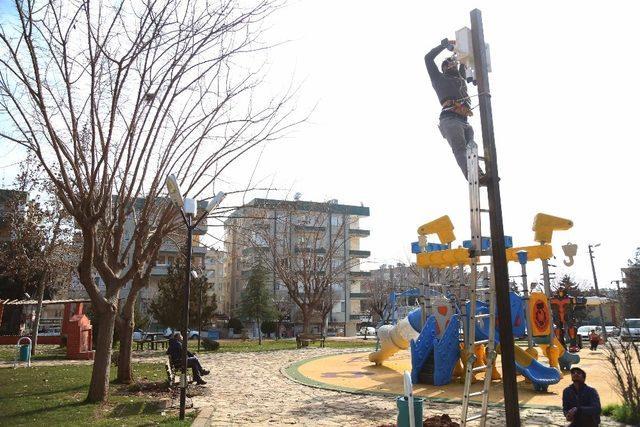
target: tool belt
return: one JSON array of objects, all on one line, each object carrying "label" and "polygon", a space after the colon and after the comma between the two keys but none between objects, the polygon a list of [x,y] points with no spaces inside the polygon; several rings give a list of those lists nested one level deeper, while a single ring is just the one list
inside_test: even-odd
[{"label": "tool belt", "polygon": [[442,103],[443,110],[450,111],[465,117],[474,115],[469,107],[462,103],[454,100],[447,100]]}]

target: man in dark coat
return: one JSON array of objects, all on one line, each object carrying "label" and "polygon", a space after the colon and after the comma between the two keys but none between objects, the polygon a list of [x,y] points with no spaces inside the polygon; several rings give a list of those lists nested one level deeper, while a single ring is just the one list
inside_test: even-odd
[{"label": "man in dark coat", "polygon": [[[172,365],[180,367],[182,366],[182,342],[183,338],[180,332],[176,332],[169,341],[169,346],[166,353],[169,355]],[[192,369],[192,377],[198,385],[203,385],[207,383],[202,379],[201,375],[208,375],[210,371],[203,368],[195,354],[187,351],[187,367]]]},{"label": "man in dark coat", "polygon": [[595,389],[585,384],[586,372],[579,367],[575,367],[570,370],[573,384],[564,389],[563,394],[563,411],[567,420],[571,422],[570,427],[587,427],[598,426],[600,422],[601,406],[599,396]]}]

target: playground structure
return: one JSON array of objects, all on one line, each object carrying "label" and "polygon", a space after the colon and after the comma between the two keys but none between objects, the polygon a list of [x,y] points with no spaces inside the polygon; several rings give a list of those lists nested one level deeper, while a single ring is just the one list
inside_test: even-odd
[{"label": "playground structure", "polygon": [[[42,305],[64,305],[64,314],[61,324],[61,335],[53,336],[38,336],[38,344],[50,344],[65,345],[66,341],[66,359],[92,360],[94,356],[93,345],[93,328],[89,319],[84,313],[84,304],[89,300],[77,300],[70,299],[66,300],[48,300],[42,301]],[[24,310],[24,308],[34,307],[38,302],[34,300],[6,300],[0,302],[0,322],[2,322],[2,314],[5,306],[16,306]],[[24,337],[16,335],[9,336],[0,336],[0,344],[13,344],[18,345]]]},{"label": "playground structure", "polygon": [[[452,225],[447,215],[420,227],[418,233],[422,236],[437,234],[441,244],[419,245],[421,251],[417,253],[418,265],[424,269],[457,269],[459,273],[454,283],[445,284],[427,283],[424,299],[430,303],[414,310],[394,325],[383,325],[378,331],[380,349],[369,356],[369,360],[379,365],[399,350],[411,348],[412,382],[439,385],[449,384],[454,378],[464,379],[468,357],[462,350],[469,339],[468,334],[471,309],[465,265],[470,265],[472,261],[469,251],[470,243],[464,242],[461,248],[449,249],[455,238]],[[560,369],[568,369],[580,360],[578,355],[567,351],[553,332],[553,318],[549,301],[550,295],[538,292],[528,293],[525,274],[523,278],[523,289],[522,296],[510,291],[511,320],[514,336],[527,337],[529,345],[526,350],[514,345],[516,370],[531,382],[535,390],[545,391],[549,385],[560,382]],[[553,231],[570,229],[572,221],[544,214],[537,214],[534,220],[533,229],[538,245],[519,247],[513,247],[509,237],[505,238],[507,260],[518,262],[522,265],[535,260],[542,262],[545,282],[549,280],[548,267],[544,266],[553,255],[551,244]],[[473,345],[474,358],[472,371],[472,381],[477,381],[475,374],[483,370],[491,332],[489,328],[490,301],[479,297],[475,310],[475,338],[487,343]],[[536,345],[549,360],[550,367],[539,363]],[[496,327],[493,340],[499,351],[500,334]],[[486,268],[479,278],[479,282],[490,282]],[[500,375],[493,366],[490,375],[492,379],[499,379]],[[483,237],[483,245],[486,249],[490,244],[490,239]]]}]

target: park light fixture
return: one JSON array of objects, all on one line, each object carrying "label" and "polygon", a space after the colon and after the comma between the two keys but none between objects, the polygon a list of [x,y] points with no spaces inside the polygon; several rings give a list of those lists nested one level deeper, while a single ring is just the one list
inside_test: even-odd
[{"label": "park light fixture", "polygon": [[[590,258],[593,276],[594,282],[594,286],[596,293],[596,295],[599,299],[601,296],[599,290],[596,272],[594,262],[593,248],[599,247],[602,244],[598,243],[594,245],[588,245],[588,247]],[[607,337],[606,326],[601,301],[600,301],[599,306],[598,304],[602,330],[603,337],[606,341]]]},{"label": "park light fixture", "polygon": [[180,406],[179,419],[183,421],[185,417],[187,378],[188,335],[189,313],[189,303],[191,278],[198,279],[198,273],[192,270],[192,253],[193,231],[207,215],[221,203],[225,196],[225,192],[219,192],[210,200],[201,216],[195,220],[197,212],[197,201],[192,198],[183,198],[176,176],[171,173],[166,180],[166,186],[170,198],[174,205],[180,209],[182,217],[187,229],[186,252],[186,267],[184,291],[183,303],[182,330],[183,341],[182,346],[182,374],[180,382]]},{"label": "park light fixture", "polygon": [[170,197],[173,202],[178,208],[182,208],[184,204],[184,201],[176,176],[172,174],[167,177],[166,184],[167,189]]}]

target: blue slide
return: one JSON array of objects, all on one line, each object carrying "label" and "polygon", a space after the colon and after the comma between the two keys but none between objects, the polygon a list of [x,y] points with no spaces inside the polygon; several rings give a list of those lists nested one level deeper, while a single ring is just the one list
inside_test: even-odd
[{"label": "blue slide", "polygon": [[[561,379],[561,374],[559,370],[542,364],[535,359],[516,344],[514,344],[514,352],[516,368],[517,372],[531,381],[536,391],[546,391],[549,385],[558,383]],[[488,339],[488,329],[489,320],[485,319],[476,322],[476,335],[477,339]],[[483,304],[478,304],[477,313],[487,312],[488,308]],[[500,341],[497,332],[495,335],[496,344]]]}]

